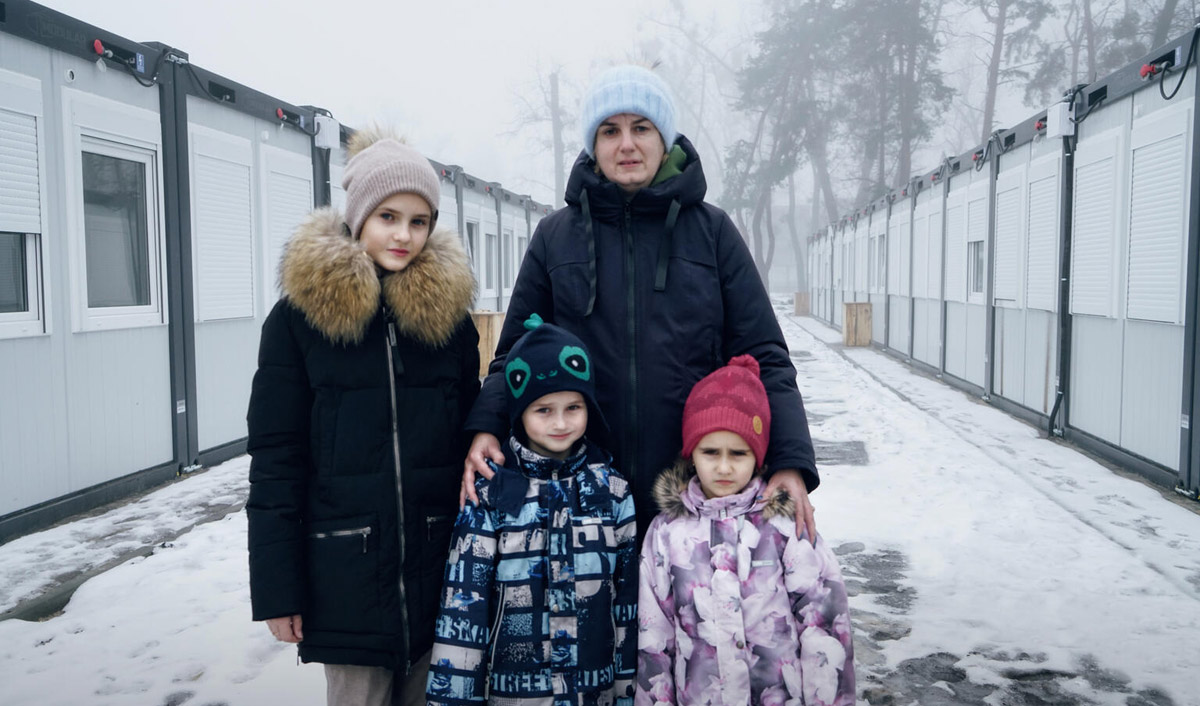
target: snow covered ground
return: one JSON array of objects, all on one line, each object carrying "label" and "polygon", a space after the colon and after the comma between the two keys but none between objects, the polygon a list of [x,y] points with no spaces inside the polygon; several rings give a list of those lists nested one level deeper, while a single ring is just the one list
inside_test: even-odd
[{"label": "snow covered ground", "polygon": [[[1133,706],[1200,703],[1200,514],[1138,481],[1125,478],[1014,419],[870,349],[839,349],[840,334],[811,319],[781,315],[817,441],[866,443],[866,464],[821,466],[822,486],[813,496],[820,531],[839,552],[852,594],[861,704],[1122,704]],[[42,622],[0,621],[0,704],[215,705],[325,703],[321,667],[297,664],[294,648],[273,641],[265,628],[249,621],[244,513],[239,511],[175,537],[180,528],[244,498],[247,461],[240,458],[96,517],[86,518],[0,546],[0,613],[44,591],[66,575],[110,563],[136,545],[155,549],[84,582],[61,614]]]}]

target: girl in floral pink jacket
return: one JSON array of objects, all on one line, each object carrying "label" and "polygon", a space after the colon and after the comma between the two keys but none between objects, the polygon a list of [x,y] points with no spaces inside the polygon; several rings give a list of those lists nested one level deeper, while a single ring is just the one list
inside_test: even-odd
[{"label": "girl in floral pink jacket", "polygon": [[815,546],[804,533],[797,538],[791,502],[778,496],[767,502],[759,496],[765,486],[760,465],[769,441],[770,410],[755,358],[743,355],[696,383],[684,407],[682,456],[675,466],[659,475],[654,492],[661,511],[650,526],[641,554],[639,597],[639,653],[635,705],[854,706],[855,694],[852,635],[845,588],[835,557],[818,535]]}]

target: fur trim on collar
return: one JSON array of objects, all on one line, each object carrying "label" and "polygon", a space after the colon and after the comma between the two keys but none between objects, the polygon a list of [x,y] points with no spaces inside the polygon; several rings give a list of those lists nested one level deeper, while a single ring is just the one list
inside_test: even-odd
[{"label": "fur trim on collar", "polygon": [[[683,496],[692,478],[696,475],[694,466],[690,460],[681,457],[677,459],[674,465],[660,472],[653,486],[653,497],[661,513],[666,515],[671,519],[677,519],[692,513],[683,500]],[[780,492],[755,505],[761,507],[764,517],[769,518],[776,516],[793,518],[795,514],[794,503],[785,492]]]},{"label": "fur trim on collar", "polygon": [[282,293],[303,313],[310,324],[333,343],[360,343],[378,309],[381,292],[401,332],[437,348],[444,345],[468,311],[475,296],[475,280],[457,234],[447,229],[437,229],[430,236],[421,252],[403,271],[381,275],[360,242],[351,239],[345,232],[342,214],[333,208],[322,208],[312,212],[298,228],[286,247],[280,264]]}]

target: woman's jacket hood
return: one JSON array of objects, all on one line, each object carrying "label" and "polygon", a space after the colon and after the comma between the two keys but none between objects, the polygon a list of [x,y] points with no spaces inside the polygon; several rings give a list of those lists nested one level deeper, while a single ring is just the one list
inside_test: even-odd
[{"label": "woman's jacket hood", "polygon": [[282,293],[305,315],[306,321],[332,342],[347,344],[361,342],[371,321],[378,311],[381,297],[393,316],[400,331],[434,347],[443,347],[469,310],[475,295],[475,280],[457,234],[447,229],[438,229],[431,233],[423,249],[403,271],[380,273],[361,242],[350,239],[341,213],[332,207],[312,211],[287,244],[280,264]]},{"label": "woman's jacket hood", "polygon": [[687,515],[703,516],[709,514],[706,510],[716,511],[722,509],[733,515],[760,510],[767,519],[777,516],[792,518],[795,514],[794,502],[783,492],[776,493],[769,498],[763,499],[758,497],[765,485],[761,474],[754,476],[743,490],[734,495],[716,499],[706,499],[698,482],[692,483],[697,477],[694,466],[688,459],[679,458],[674,465],[662,471],[656,479],[653,488],[653,497],[661,513],[672,519],[678,519]]}]

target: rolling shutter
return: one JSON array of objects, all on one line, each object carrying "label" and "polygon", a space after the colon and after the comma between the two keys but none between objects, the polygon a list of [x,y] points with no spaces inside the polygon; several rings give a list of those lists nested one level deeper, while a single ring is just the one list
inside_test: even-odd
[{"label": "rolling shutter", "polygon": [[40,197],[38,151],[38,127],[34,116],[0,110],[0,231],[18,233],[41,233]]}]

